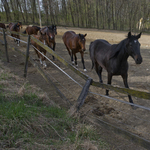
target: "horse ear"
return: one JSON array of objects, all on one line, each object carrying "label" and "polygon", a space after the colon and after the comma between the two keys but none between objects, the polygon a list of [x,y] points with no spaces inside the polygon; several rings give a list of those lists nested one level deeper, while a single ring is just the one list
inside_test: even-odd
[{"label": "horse ear", "polygon": [[128,33],[128,38],[132,37],[131,36],[131,32]]},{"label": "horse ear", "polygon": [[137,38],[138,40],[141,36],[142,32],[135,37]]},{"label": "horse ear", "polygon": [[84,36],[85,37],[87,34],[84,35]]}]

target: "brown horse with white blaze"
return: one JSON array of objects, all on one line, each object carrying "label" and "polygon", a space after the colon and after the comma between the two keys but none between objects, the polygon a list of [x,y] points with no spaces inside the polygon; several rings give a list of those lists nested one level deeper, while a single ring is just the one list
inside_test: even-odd
[{"label": "brown horse with white blaze", "polygon": [[81,58],[83,66],[84,71],[86,71],[86,69],[84,63],[84,59],[83,57],[85,49],[86,51],[85,47],[85,43],[86,41],[85,36],[88,34],[82,35],[84,34],[77,34],[73,31],[69,31],[65,32],[62,38],[65,45],[71,58],[72,64],[74,64],[73,57],[74,55],[75,61],[75,65],[78,66],[77,64],[77,60],[76,53],[80,52],[81,56]]},{"label": "brown horse with white blaze", "polygon": [[[50,41],[51,41],[51,38],[52,40],[55,36],[54,32],[51,32],[48,28],[45,33],[46,34],[38,35],[33,35],[35,38],[42,42],[46,45],[50,47],[51,49],[52,47],[52,45]],[[41,53],[45,53],[43,54],[46,55],[46,50],[37,44],[35,41],[31,40],[31,43],[34,47],[34,49],[37,55],[40,60],[40,62],[43,66],[43,68],[46,68],[47,66],[45,61],[46,59]],[[35,49],[37,49],[41,52],[40,54],[39,52]]]},{"label": "brown horse with white blaze", "polygon": [[[57,34],[57,30],[56,25],[52,25],[52,26],[47,27],[49,26],[47,26],[40,29],[39,31],[41,35],[45,34],[47,31],[48,29],[49,31],[54,33],[54,37],[50,39],[49,44],[50,44],[49,48],[50,46],[54,52],[55,50],[56,43],[55,40],[55,35]],[[53,60],[55,60],[54,56],[52,56],[53,58]]]}]

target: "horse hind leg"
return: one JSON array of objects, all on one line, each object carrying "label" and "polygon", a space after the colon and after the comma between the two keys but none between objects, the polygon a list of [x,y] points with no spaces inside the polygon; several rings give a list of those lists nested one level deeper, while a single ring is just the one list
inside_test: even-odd
[{"label": "horse hind leg", "polygon": [[71,60],[73,66],[74,64],[73,55],[73,51],[71,54]]},{"label": "horse hind leg", "polygon": [[84,53],[82,51],[81,55],[81,59],[83,66],[83,70],[86,71],[87,71],[85,67],[83,55]]},{"label": "horse hind leg", "polygon": [[73,56],[72,51],[65,43],[65,45],[67,49],[71,59],[72,65],[74,65]]},{"label": "horse hind leg", "polygon": [[[110,84],[111,86],[112,74],[108,73],[108,79],[107,84]],[[109,93],[109,90],[106,89],[106,94],[108,97]]]},{"label": "horse hind leg", "polygon": [[95,69],[99,77],[99,82],[102,83],[103,83],[102,76],[101,75],[102,71],[102,67],[100,66],[99,65],[96,61],[95,64]]}]

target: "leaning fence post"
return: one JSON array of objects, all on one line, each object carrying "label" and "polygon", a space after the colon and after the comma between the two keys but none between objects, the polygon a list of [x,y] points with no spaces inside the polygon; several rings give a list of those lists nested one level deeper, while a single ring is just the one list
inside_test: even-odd
[{"label": "leaning fence post", "polygon": [[27,49],[26,52],[26,58],[24,72],[24,77],[28,76],[27,75],[27,70],[28,64],[29,54],[30,40],[30,35],[28,35]]},{"label": "leaning fence post", "polygon": [[84,103],[86,97],[88,93],[89,88],[92,82],[92,79],[90,78],[88,78],[79,96],[77,102],[77,107],[76,105],[77,109],[77,112]]},{"label": "leaning fence post", "polygon": [[7,46],[6,35],[4,29],[3,30],[3,35],[5,48],[6,54],[7,62],[9,62],[8,51],[7,50]]}]

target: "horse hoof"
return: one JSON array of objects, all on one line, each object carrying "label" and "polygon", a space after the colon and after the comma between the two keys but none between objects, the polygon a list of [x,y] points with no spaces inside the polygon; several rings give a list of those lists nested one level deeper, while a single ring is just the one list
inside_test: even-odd
[{"label": "horse hoof", "polygon": [[72,61],[72,65],[74,65],[74,61]]},{"label": "horse hoof", "polygon": [[75,66],[78,67],[78,65]]},{"label": "horse hoof", "polygon": [[84,69],[84,73],[85,72],[88,70]]},{"label": "horse hoof", "polygon": [[43,66],[44,69],[48,68],[46,67],[48,66]]},{"label": "horse hoof", "polygon": [[135,110],[138,108],[139,107],[137,107],[133,105],[131,105],[132,109]]}]

